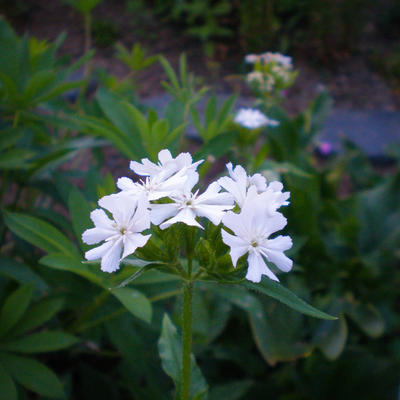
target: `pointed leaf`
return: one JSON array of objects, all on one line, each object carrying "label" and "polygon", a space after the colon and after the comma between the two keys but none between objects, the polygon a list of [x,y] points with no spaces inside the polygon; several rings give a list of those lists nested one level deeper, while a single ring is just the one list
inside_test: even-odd
[{"label": "pointed leaf", "polygon": [[240,284],[248,289],[257,291],[275,299],[283,303],[289,307],[304,314],[317,318],[331,320],[338,319],[313,307],[301,299],[296,295],[288,289],[283,286],[279,283],[275,282],[270,279],[264,277],[261,282],[257,284],[247,281]]},{"label": "pointed leaf", "polygon": [[41,301],[37,303],[30,307],[29,312],[14,326],[13,331],[16,335],[21,335],[28,332],[46,322],[52,318],[56,313],[60,311],[63,305],[64,301],[62,298],[46,298]]},{"label": "pointed leaf", "polygon": [[26,285],[22,286],[11,294],[6,300],[1,310],[0,317],[0,336],[4,336],[21,318],[24,314],[28,307],[31,300],[33,289],[33,285]]},{"label": "pointed leaf", "polygon": [[11,341],[7,341],[0,343],[0,350],[22,353],[42,353],[60,350],[71,346],[79,341],[79,339],[67,333],[56,331],[45,331],[36,333]]},{"label": "pointed leaf", "polygon": [[339,320],[335,321],[323,321],[320,326],[315,336],[314,340],[315,344],[319,347],[323,354],[330,360],[334,360],[338,358],[343,351],[347,340],[348,330],[346,321],[343,315],[344,314],[340,314]]},{"label": "pointed leaf", "polygon": [[0,392],[4,398],[6,400],[17,400],[17,393],[15,385],[11,377],[3,366],[0,361]]},{"label": "pointed leaf", "polygon": [[[181,382],[182,358],[181,339],[175,327],[167,314],[164,314],[162,325],[161,335],[158,343],[158,347],[163,369],[167,375],[173,379],[177,392],[179,394]],[[193,399],[203,399],[209,389],[192,353],[191,358],[191,379],[190,394]]]},{"label": "pointed leaf", "polygon": [[33,359],[21,356],[5,353],[0,353],[0,361],[7,366],[7,370],[16,381],[29,390],[30,390],[41,395],[59,399],[60,398],[65,398],[65,396],[62,385],[58,378],[51,370],[41,363]]},{"label": "pointed leaf", "polygon": [[4,215],[5,222],[13,233],[32,244],[49,253],[60,252],[69,255],[79,255],[79,254],[76,248],[67,237],[54,227],[48,223],[35,217],[24,214],[18,213],[5,212]]},{"label": "pointed leaf", "polygon": [[152,315],[152,307],[150,302],[147,297],[137,290],[132,288],[117,288],[112,290],[111,292],[127,309],[130,312],[135,316],[143,320],[148,323],[152,322],[151,321]]}]

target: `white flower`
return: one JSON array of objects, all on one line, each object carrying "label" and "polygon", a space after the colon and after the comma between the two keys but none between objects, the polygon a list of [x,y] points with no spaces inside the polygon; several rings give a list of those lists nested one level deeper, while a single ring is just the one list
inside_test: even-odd
[{"label": "white flower", "polygon": [[284,55],[280,53],[265,52],[267,53],[262,54],[259,56],[263,61],[265,63],[275,62],[283,66],[287,67],[291,67],[292,65],[292,58]]},{"label": "white flower", "polygon": [[146,158],[141,160],[141,164],[135,161],[131,161],[130,167],[137,175],[153,177],[157,176],[159,181],[165,180],[182,169],[185,169],[189,172],[194,172],[199,164],[203,162],[203,160],[193,163],[192,156],[188,153],[181,153],[175,158],[173,158],[169,150],[165,149],[160,151],[158,155],[159,163],[155,164]]},{"label": "white flower", "polygon": [[242,207],[246,198],[248,188],[252,185],[256,187],[258,194],[267,190],[266,178],[261,175],[257,173],[252,176],[248,176],[246,172],[242,166],[238,165],[233,169],[232,163],[228,163],[226,166],[228,170],[230,177],[225,176],[219,179],[218,182],[225,190],[232,194],[237,204]]},{"label": "white flower", "polygon": [[187,181],[182,191],[174,194],[170,196],[172,203],[162,204],[151,204],[151,222],[156,225],[161,224],[159,228],[164,229],[175,223],[181,222],[192,226],[203,227],[197,222],[196,217],[206,217],[215,225],[219,224],[226,211],[233,208],[233,201],[232,196],[228,193],[220,193],[221,187],[217,182],[210,184],[206,191],[199,195],[198,192],[192,193],[192,189],[199,179],[192,176]]},{"label": "white flower", "polygon": [[222,241],[230,247],[230,254],[232,262],[235,267],[239,258],[247,253],[248,255],[248,270],[246,276],[247,279],[254,282],[260,282],[262,275],[267,275],[271,280],[280,281],[277,277],[268,267],[263,258],[275,264],[282,271],[287,272],[291,270],[293,263],[283,252],[292,247],[292,239],[288,236],[278,236],[272,239],[269,238],[271,234],[283,228],[287,222],[285,217],[280,212],[270,216],[269,211],[262,194],[253,196],[250,200],[246,202],[240,214],[228,211],[221,222],[235,234],[233,235],[222,229]]},{"label": "white flower", "polygon": [[235,117],[234,121],[246,128],[251,129],[255,129],[259,128],[263,126],[278,126],[280,122],[270,119],[258,110],[254,109],[249,109],[241,108]]},{"label": "white flower", "polygon": [[105,241],[103,244],[86,252],[85,257],[88,260],[96,260],[101,258],[101,270],[107,272],[113,272],[119,269],[120,260],[135,252],[138,247],[143,247],[147,242],[151,235],[143,235],[139,233],[150,227],[150,213],[148,209],[148,202],[145,198],[136,199],[122,192],[121,193],[105,196],[98,201],[99,205],[103,208],[109,211],[112,215],[114,219],[110,219],[102,209],[97,209],[91,212],[90,216],[96,228],[87,229],[82,235],[82,239],[85,243],[90,245]]},{"label": "white flower", "polygon": [[[130,178],[124,177],[119,178],[117,182],[117,187],[125,193],[137,198],[144,195],[149,201],[153,200],[157,200],[165,197],[169,197],[174,192],[181,190],[188,178],[188,171],[183,169],[178,173],[166,179],[162,176],[158,175],[147,177],[145,179],[138,182],[133,182]],[[197,174],[192,172],[192,174]]]},{"label": "white flower", "polygon": [[255,63],[260,60],[260,56],[258,55],[252,54],[250,54],[245,56],[245,62],[251,64]]}]

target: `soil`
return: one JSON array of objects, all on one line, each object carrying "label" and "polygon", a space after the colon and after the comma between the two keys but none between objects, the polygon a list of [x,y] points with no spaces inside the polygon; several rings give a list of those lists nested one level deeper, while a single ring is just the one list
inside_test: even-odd
[{"label": "soil", "polygon": [[[215,61],[211,62],[205,58],[201,45],[186,35],[182,29],[164,21],[150,9],[143,9],[135,13],[128,13],[125,0],[108,0],[96,7],[94,13],[94,21],[109,21],[117,30],[118,40],[129,48],[136,42],[140,42],[142,46],[148,50],[148,54],[162,54],[176,67],[181,51],[187,54],[190,70],[221,92],[239,91],[243,94],[247,93],[240,76],[245,69],[243,58],[245,54],[241,49],[220,43],[217,47]],[[294,113],[304,108],[317,92],[324,88],[328,89],[333,97],[336,107],[348,109],[377,109],[391,111],[400,110],[400,96],[391,89],[382,77],[373,71],[364,53],[358,51],[357,54],[350,54],[334,66],[317,66],[300,54],[294,55],[295,66],[300,72],[295,84],[287,93],[286,108]],[[23,18],[12,21],[19,33],[27,32],[41,39],[54,40],[63,30],[68,35],[60,50],[61,54],[70,54],[74,59],[82,55],[84,47],[84,34],[82,17],[73,9],[61,1],[31,0]],[[137,81],[141,83],[138,88],[139,94],[144,97],[154,96],[164,91],[159,82],[167,77],[158,63],[139,73]],[[121,78],[128,74],[128,68],[113,56],[115,52],[113,46],[95,49],[94,66],[103,68]],[[369,38],[365,38],[366,47],[374,45]]]}]

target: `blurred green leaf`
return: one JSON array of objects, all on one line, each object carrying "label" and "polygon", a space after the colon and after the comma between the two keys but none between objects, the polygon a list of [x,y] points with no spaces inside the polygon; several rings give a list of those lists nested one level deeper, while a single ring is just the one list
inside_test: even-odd
[{"label": "blurred green leaf", "polygon": [[48,285],[39,275],[32,271],[30,267],[27,265],[10,258],[0,257],[0,274],[16,281],[22,284],[32,283],[36,289],[40,291],[48,290]]},{"label": "blurred green leaf", "polygon": [[0,393],[4,396],[4,400],[16,400],[18,399],[15,385],[11,377],[1,363],[1,359],[0,361]]},{"label": "blurred green leaf", "polygon": [[152,315],[152,307],[150,301],[140,292],[132,288],[116,288],[111,290],[111,292],[127,309],[131,313],[138,318],[143,320],[148,323],[152,322],[151,321]]},{"label": "blurred green leaf", "polygon": [[54,252],[62,252],[68,255],[79,255],[77,250],[70,240],[50,224],[37,218],[24,214],[20,213],[4,212],[4,218],[6,223],[12,232],[23,239],[49,253]]},{"label": "blurred green leaf", "polygon": [[225,399],[234,400],[238,400],[242,398],[248,391],[251,386],[252,386],[253,382],[249,380],[244,380],[240,381],[237,381],[229,383],[217,385],[213,387],[210,391],[209,395],[208,400],[227,400]]},{"label": "blurred green leaf", "polygon": [[60,311],[63,305],[64,301],[62,298],[44,298],[44,299],[31,306],[28,314],[27,312],[23,319],[18,322],[14,327],[12,333],[15,335],[21,335],[34,329],[51,319],[56,313]]},{"label": "blurred green leaf", "polygon": [[4,304],[1,310],[0,317],[0,336],[4,336],[22,317],[27,309],[30,303],[32,297],[33,289],[33,285],[26,285],[22,286],[9,295]]},{"label": "blurred green leaf", "polygon": [[0,361],[12,377],[19,383],[26,388],[41,395],[57,399],[66,397],[61,383],[55,374],[43,364],[33,359],[6,353],[0,353]]},{"label": "blurred green leaf", "polygon": [[0,349],[3,351],[8,351],[20,353],[40,353],[60,350],[71,346],[79,341],[77,338],[67,333],[59,331],[45,331],[41,332],[35,333],[10,341],[3,341],[0,345]]},{"label": "blurred green leaf", "polygon": [[325,356],[330,360],[335,360],[340,356],[344,349],[347,340],[348,332],[347,324],[343,314],[340,314],[338,321],[322,321],[316,333],[314,338],[314,342],[321,350]]}]

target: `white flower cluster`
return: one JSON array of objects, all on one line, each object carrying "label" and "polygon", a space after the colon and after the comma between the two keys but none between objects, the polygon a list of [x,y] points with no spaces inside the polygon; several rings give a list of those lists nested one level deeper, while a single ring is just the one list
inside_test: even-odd
[{"label": "white flower cluster", "polygon": [[[233,168],[231,163],[227,164],[229,175],[221,178],[216,182],[211,183],[203,193],[192,190],[198,182],[199,176],[196,170],[201,161],[193,163],[190,153],[181,153],[175,159],[167,149],[159,152],[159,163],[155,164],[144,158],[141,163],[131,161],[130,168],[138,175],[143,176],[143,180],[135,182],[125,177],[119,179],[117,185],[121,192],[102,197],[98,203],[103,209],[92,210],[91,217],[95,227],[85,231],[82,236],[84,242],[91,245],[105,241],[101,245],[86,252],[85,256],[87,260],[101,259],[101,270],[112,273],[117,270],[122,259],[144,246],[152,234],[143,235],[142,232],[150,228],[151,223],[165,229],[177,222],[202,228],[197,217],[205,217],[215,225],[224,224],[234,235],[222,229],[223,241],[231,248],[230,253],[234,267],[242,255],[248,253],[249,266],[246,278],[258,283],[264,274],[274,280],[279,280],[267,266],[263,259],[274,263],[283,271],[290,271],[293,262],[284,255],[284,251],[290,248],[292,243],[290,237],[279,236],[269,240],[270,235],[286,226],[286,219],[277,210],[280,206],[288,204],[289,192],[282,192],[283,185],[279,182],[272,182],[267,185],[265,178],[258,173],[250,177],[240,165]],[[164,203],[154,202],[160,199],[167,199]],[[232,211],[236,205],[240,213]],[[112,220],[106,213],[103,208],[112,215]]]},{"label": "white flower cluster", "polygon": [[244,127],[250,129],[256,129],[265,126],[269,126],[274,127],[279,125],[279,121],[274,120],[269,118],[257,109],[241,108],[236,115],[234,119],[235,122]]},{"label": "white flower cluster", "polygon": [[273,62],[287,67],[291,67],[292,65],[292,58],[288,56],[286,56],[280,53],[267,52],[265,53],[257,55],[255,54],[250,54],[245,57],[245,61],[248,63],[252,64],[258,62],[262,62],[266,64]]},{"label": "white flower cluster", "polygon": [[269,93],[274,91],[276,89],[282,89],[288,86],[293,82],[295,75],[293,68],[292,58],[278,53],[267,52],[259,55],[254,54],[250,54],[245,57],[245,61],[251,64],[255,64],[255,70],[247,74],[246,79],[249,84],[255,86],[263,92]]}]

